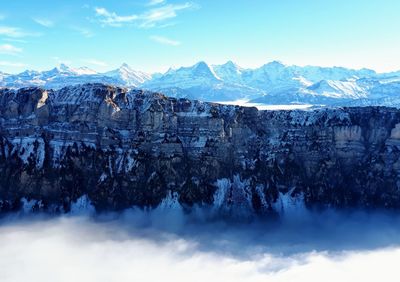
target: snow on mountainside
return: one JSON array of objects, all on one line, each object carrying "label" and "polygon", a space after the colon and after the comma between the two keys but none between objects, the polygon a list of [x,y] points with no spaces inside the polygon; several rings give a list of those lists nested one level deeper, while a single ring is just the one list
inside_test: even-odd
[{"label": "snow on mountainside", "polygon": [[335,98],[355,98],[353,99],[362,98],[366,98],[367,94],[366,90],[359,86],[355,80],[351,81],[344,81],[326,80],[322,80],[309,86],[303,90],[304,93],[308,93],[313,95],[317,94],[318,95]]},{"label": "snow on mountainside", "polygon": [[138,86],[151,79],[151,75],[140,71],[136,71],[131,68],[130,66],[125,63],[123,64],[122,64],[120,68],[109,72],[104,73],[103,75],[109,77],[114,78],[120,85],[137,87]]},{"label": "snow on mountainside", "polygon": [[143,85],[144,87],[148,86],[154,88],[168,88],[173,87],[188,88],[201,85],[205,86],[206,85],[210,86],[222,83],[222,81],[208,65],[204,62],[200,62],[191,67],[182,67],[176,70],[171,69],[166,73],[160,77],[153,80],[149,81]]},{"label": "snow on mountainside", "polygon": [[71,76],[87,75],[91,75],[96,74],[96,72],[86,67],[76,68],[72,68],[64,64],[60,64],[60,65],[56,67],[51,70],[42,72],[37,72],[33,71],[36,75],[41,76],[46,79],[47,78],[53,78],[58,76],[62,76],[66,77]]},{"label": "snow on mountainside", "polygon": [[125,63],[118,69],[102,73],[98,73],[86,67],[74,68],[65,65],[61,65],[51,70],[40,72],[32,70],[28,70],[18,74],[10,74],[0,73],[0,86],[15,88],[31,86],[39,86],[47,88],[59,89],[65,86],[89,83],[103,83],[132,88],[140,88],[160,92],[173,97],[196,99],[215,102],[244,101],[274,105],[291,104],[334,105],[347,105],[360,103],[361,106],[370,100],[374,100],[373,104],[384,101],[396,100],[400,95],[400,71],[380,74],[368,69],[353,70],[341,67],[295,66],[286,65],[278,61],[274,61],[254,69],[245,69],[230,61],[221,65],[210,65],[201,61],[192,66],[170,69],[166,72],[151,75],[131,68]]},{"label": "snow on mountainside", "polygon": [[6,77],[9,75],[0,71],[0,81],[1,81]]},{"label": "snow on mountainside", "polygon": [[228,61],[228,62],[222,65],[213,65],[212,67],[214,71],[217,75],[218,77],[227,82],[233,83],[237,83],[238,84],[243,82],[242,79],[242,75],[245,70],[233,62],[232,61]]},{"label": "snow on mountainside", "polygon": [[[230,79],[226,79],[226,76],[221,72],[222,68],[211,67],[206,62],[200,62],[190,67],[182,67],[176,70],[171,69],[163,75],[157,77],[144,83],[141,87],[150,90],[162,92],[167,95],[175,97],[180,97],[204,100],[209,101],[215,101],[234,100],[244,98],[253,98],[258,97],[264,94],[262,90],[256,89],[240,83],[232,83]],[[222,74],[222,79],[217,73]]]},{"label": "snow on mountainside", "polygon": [[27,70],[21,73],[13,75],[5,75],[3,79],[0,78],[0,86],[15,88],[34,86],[38,86],[55,89],[59,89],[69,85],[73,85],[89,83],[106,83],[120,86],[135,87],[152,78],[149,74],[131,69],[127,64],[123,64],[120,68],[106,73],[99,73],[86,67],[72,68],[64,64],[47,71],[40,72],[31,70]]},{"label": "snow on mountainside", "polygon": [[305,87],[312,84],[312,83],[291,68],[284,65],[278,61],[274,61],[254,70],[250,69],[243,72],[242,77],[245,84],[257,88],[262,89],[270,93],[275,92],[279,92],[283,90],[288,90],[288,89]]}]

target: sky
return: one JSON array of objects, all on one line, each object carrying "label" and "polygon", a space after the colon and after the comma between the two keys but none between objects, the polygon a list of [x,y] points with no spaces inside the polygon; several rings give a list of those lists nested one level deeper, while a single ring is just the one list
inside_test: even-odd
[{"label": "sky", "polygon": [[166,71],[169,67],[190,66],[199,61],[205,61],[211,64],[219,64],[231,60],[244,67],[258,67],[275,59],[290,65],[343,66],[353,68],[371,68],[380,72],[400,70],[400,37],[398,33],[400,26],[400,1],[396,0],[248,0],[121,0],[115,1],[107,0],[15,0],[11,1],[1,0],[0,11],[0,72],[16,73],[26,69],[45,70],[62,63],[75,67],[86,66],[99,71],[106,71],[117,67],[123,63],[129,64],[132,68],[152,73]]}]

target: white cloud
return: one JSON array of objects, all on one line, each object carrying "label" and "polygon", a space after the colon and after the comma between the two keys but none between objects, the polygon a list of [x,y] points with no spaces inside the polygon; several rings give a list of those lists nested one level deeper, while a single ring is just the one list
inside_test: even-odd
[{"label": "white cloud", "polygon": [[156,26],[157,23],[170,19],[177,17],[177,12],[183,10],[195,7],[192,3],[186,2],[188,3],[180,4],[171,4],[156,8],[150,10],[141,16],[142,21],[140,25],[142,27],[143,27],[147,28]]},{"label": "white cloud", "polygon": [[162,4],[166,2],[165,0],[150,0],[148,4],[150,6],[152,6]]},{"label": "white cloud", "polygon": [[42,18],[33,18],[33,22],[34,21],[38,24],[43,26],[49,28],[54,26],[54,22],[48,19]]},{"label": "white cloud", "polygon": [[[123,16],[119,15],[114,12],[109,12],[106,8],[100,7],[95,8],[96,15],[99,19],[100,23],[110,26],[119,27],[128,24],[135,24],[139,27],[144,28],[149,28],[154,27],[158,24],[177,17],[177,12],[188,9],[198,7],[191,2],[187,2],[182,4],[170,4],[164,5],[160,7],[150,9],[141,14],[134,14]],[[159,2],[160,4],[165,3],[163,2]]]},{"label": "white cloud", "polygon": [[25,39],[13,38],[5,38],[2,40],[10,42],[22,43],[26,43],[29,41],[23,40]]},{"label": "white cloud", "polygon": [[105,67],[109,65],[105,62],[100,60],[94,59],[83,59],[82,61],[88,64],[94,65],[96,66]]},{"label": "white cloud", "polygon": [[2,54],[15,55],[19,54],[23,51],[22,48],[19,48],[13,45],[9,44],[1,44],[0,47],[0,53]]},{"label": "white cloud", "polygon": [[161,44],[173,46],[177,46],[181,44],[181,42],[174,40],[161,36],[150,36],[150,39]]},{"label": "white cloud", "polygon": [[[311,226],[303,224],[279,222],[276,226],[269,220],[245,224],[214,221],[208,224],[201,221],[187,222],[181,218],[181,224],[177,223],[177,217],[164,217],[162,213],[146,216],[134,213],[117,219],[106,215],[104,220],[94,220],[84,217],[63,217],[41,220],[32,216],[21,222],[14,217],[3,219],[0,225],[0,264],[2,281],[76,281],[95,282],[116,281],[122,282],[135,281],[147,282],[154,281],[208,281],[253,282],[322,281],[326,282],[349,281],[375,281],[398,282],[398,263],[400,259],[399,236],[398,219],[384,224],[378,220],[369,221],[369,216],[363,221],[348,222],[345,226],[340,225],[347,218],[339,218],[335,225],[329,226],[316,224],[310,232],[302,233]],[[360,246],[352,243],[366,240],[372,243]],[[375,247],[374,241],[387,241],[382,247]],[[348,232],[347,227],[357,226]]]},{"label": "white cloud", "polygon": [[0,35],[13,38],[21,38],[31,36],[40,36],[40,33],[32,33],[26,32],[20,29],[21,28],[6,26],[0,26]]},{"label": "white cloud", "polygon": [[89,38],[94,36],[93,30],[92,32],[90,29],[82,27],[72,26],[71,29],[76,31],[78,32],[85,37]]},{"label": "white cloud", "polygon": [[120,16],[113,12],[109,12],[107,9],[103,8],[96,7],[95,10],[97,16],[101,17],[101,18],[100,22],[106,25],[115,26],[120,26],[125,23],[129,23],[138,19],[138,16],[136,15]]},{"label": "white cloud", "polygon": [[2,35],[10,37],[18,38],[19,37],[23,37],[25,36],[23,32],[18,28],[5,26],[0,26],[0,35]]},{"label": "white cloud", "polygon": [[23,63],[17,62],[1,61],[0,62],[0,66],[3,67],[16,67],[14,68],[26,67],[27,65]]}]

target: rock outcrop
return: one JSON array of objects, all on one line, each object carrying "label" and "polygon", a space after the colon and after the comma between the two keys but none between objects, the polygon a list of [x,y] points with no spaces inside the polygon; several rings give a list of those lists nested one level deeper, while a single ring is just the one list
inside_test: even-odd
[{"label": "rock outcrop", "polygon": [[119,210],[135,206],[150,208],[161,204],[189,208],[196,205],[223,212],[258,213],[290,212],[314,206],[383,208],[400,209],[400,109],[378,107],[323,109],[311,111],[259,111],[255,108],[222,105],[182,99],[168,98],[161,94],[113,87],[100,84],[87,84],[54,91],[37,88],[27,88],[16,90],[0,89],[0,211],[17,210],[23,206],[32,210],[68,211],[78,203],[92,205],[98,210]]}]

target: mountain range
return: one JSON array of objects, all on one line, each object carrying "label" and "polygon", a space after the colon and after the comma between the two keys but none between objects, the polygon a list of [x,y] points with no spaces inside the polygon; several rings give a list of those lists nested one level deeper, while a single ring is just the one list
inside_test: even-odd
[{"label": "mountain range", "polygon": [[161,92],[169,96],[183,98],[188,98],[215,102],[242,101],[260,104],[270,104],[274,105],[288,104],[333,105],[341,106],[354,105],[376,105],[395,106],[400,105],[400,72],[378,73],[369,69],[363,69],[357,70],[339,67],[298,66],[286,65],[276,61],[268,63],[258,68],[252,69],[242,68],[231,61],[221,65],[210,65],[204,62],[199,62],[192,66],[170,69],[162,74],[150,74],[132,69],[125,63],[118,69],[103,73],[97,72],[86,67],[72,68],[64,64],[47,71],[41,71],[27,70],[18,74],[8,74],[0,72],[0,87],[17,88],[35,86],[40,86],[45,88],[58,89],[70,85],[98,82],[131,88],[139,88]]}]

